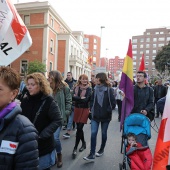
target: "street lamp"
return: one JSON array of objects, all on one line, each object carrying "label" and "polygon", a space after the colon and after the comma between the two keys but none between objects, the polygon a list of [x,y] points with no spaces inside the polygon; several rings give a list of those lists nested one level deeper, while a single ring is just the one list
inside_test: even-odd
[{"label": "street lamp", "polygon": [[100,68],[101,66],[101,55],[102,53],[101,54],[102,50],[101,52],[102,48],[102,29],[106,27],[105,26],[101,26],[101,30],[100,39]]}]

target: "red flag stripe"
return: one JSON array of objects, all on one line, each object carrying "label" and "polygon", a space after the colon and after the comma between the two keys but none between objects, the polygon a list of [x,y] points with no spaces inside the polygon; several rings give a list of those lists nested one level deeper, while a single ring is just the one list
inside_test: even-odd
[{"label": "red flag stripe", "polygon": [[24,24],[20,22],[17,15],[18,15],[18,14],[14,6],[10,1],[11,0],[7,0],[7,2],[10,8],[12,13],[13,13],[13,19],[11,25],[12,28],[16,39],[18,45],[20,44],[27,31],[27,29]]}]

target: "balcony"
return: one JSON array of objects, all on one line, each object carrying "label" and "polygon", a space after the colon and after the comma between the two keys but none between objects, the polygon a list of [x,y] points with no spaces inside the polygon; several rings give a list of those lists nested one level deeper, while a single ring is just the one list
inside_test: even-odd
[{"label": "balcony", "polygon": [[70,55],[69,57],[69,61],[70,65],[76,65],[77,63],[82,65],[83,64],[83,60],[79,57],[76,55]]}]

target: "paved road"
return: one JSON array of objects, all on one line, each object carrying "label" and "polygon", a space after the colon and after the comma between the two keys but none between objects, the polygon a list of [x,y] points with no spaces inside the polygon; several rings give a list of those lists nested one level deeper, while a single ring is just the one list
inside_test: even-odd
[{"label": "paved road", "polygon": [[[90,150],[90,124],[85,125],[84,130],[87,147],[87,149],[82,152],[78,152],[76,159],[72,159],[72,151],[74,146],[75,140],[75,130],[71,135],[70,139],[63,139],[62,136],[66,131],[62,130],[61,137],[61,139],[63,151],[62,150],[63,156],[63,166],[60,170],[112,170],[119,170],[119,163],[121,163],[123,158],[123,156],[120,152],[121,139],[120,124],[117,120],[118,115],[117,110],[117,109],[113,111],[113,117],[108,129],[108,139],[104,154],[102,157],[96,158],[94,163],[88,163],[82,159],[84,158],[83,157],[88,155]],[[153,154],[154,151],[155,145],[157,137],[157,132],[155,132],[152,128],[152,137],[149,141],[149,145]],[[99,149],[101,140],[100,131],[99,131],[98,135],[97,150]],[[160,120],[162,119],[159,118],[155,119],[158,126],[159,128]],[[52,169],[53,170],[54,170],[58,169],[55,165]],[[152,126],[154,126],[154,122],[152,122]],[[81,147],[81,144],[78,146]]]}]

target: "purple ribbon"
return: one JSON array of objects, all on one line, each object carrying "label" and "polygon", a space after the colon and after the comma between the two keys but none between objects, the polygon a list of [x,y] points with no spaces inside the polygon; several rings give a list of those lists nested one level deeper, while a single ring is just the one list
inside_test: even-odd
[{"label": "purple ribbon", "polygon": [[0,119],[4,118],[8,113],[12,111],[15,106],[16,108],[17,103],[16,105],[16,102],[12,102],[6,106],[1,112],[0,110]]}]

